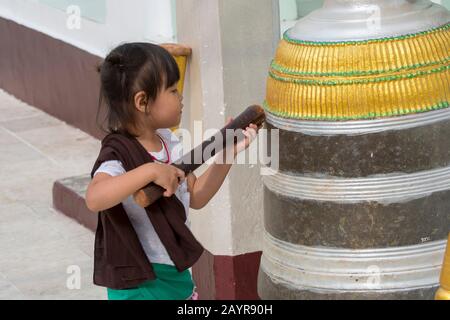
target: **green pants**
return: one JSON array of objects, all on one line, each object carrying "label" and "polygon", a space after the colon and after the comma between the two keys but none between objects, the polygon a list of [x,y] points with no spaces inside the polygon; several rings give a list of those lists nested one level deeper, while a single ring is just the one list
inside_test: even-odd
[{"label": "green pants", "polygon": [[108,288],[107,291],[109,300],[185,300],[190,298],[194,291],[194,283],[190,271],[178,272],[175,266],[160,264],[152,264],[156,276],[155,280],[148,281],[133,289],[117,290]]}]

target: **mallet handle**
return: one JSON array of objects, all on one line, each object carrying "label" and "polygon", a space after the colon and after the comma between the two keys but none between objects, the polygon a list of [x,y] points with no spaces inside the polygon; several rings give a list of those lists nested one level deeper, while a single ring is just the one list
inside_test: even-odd
[{"label": "mallet handle", "polygon": [[[203,143],[186,154],[173,164],[172,165],[185,172],[186,175],[194,171],[207,161],[211,157],[222,150],[226,147],[226,131],[231,130],[246,129],[251,123],[261,127],[265,121],[265,113],[263,107],[256,105],[254,105],[249,107],[230,123],[209,139],[204,141]],[[134,198],[137,204],[144,208],[147,207],[163,196],[165,189],[153,183],[150,184],[134,194]],[[204,150],[213,143],[218,139],[223,142],[221,145],[215,146],[207,156],[205,159]],[[236,143],[244,137],[243,135],[238,139],[233,142]]]}]

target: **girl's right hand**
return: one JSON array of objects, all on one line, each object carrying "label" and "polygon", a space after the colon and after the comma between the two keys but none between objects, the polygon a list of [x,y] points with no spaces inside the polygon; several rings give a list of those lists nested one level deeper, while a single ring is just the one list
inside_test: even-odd
[{"label": "girl's right hand", "polygon": [[179,185],[185,178],[185,173],[181,170],[171,165],[158,163],[150,163],[154,172],[153,176],[154,178],[152,181],[166,190],[163,195],[165,197],[171,197],[176,191]]}]

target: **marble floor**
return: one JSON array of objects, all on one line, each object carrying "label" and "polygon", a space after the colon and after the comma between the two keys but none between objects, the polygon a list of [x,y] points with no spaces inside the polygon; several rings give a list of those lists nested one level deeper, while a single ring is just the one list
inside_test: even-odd
[{"label": "marble floor", "polygon": [[55,180],[89,173],[100,148],[100,141],[77,129],[41,111],[18,100],[0,89],[0,300],[7,299],[86,299],[90,300],[106,299],[106,290],[92,284],[94,233],[53,209],[52,202],[52,188]]}]

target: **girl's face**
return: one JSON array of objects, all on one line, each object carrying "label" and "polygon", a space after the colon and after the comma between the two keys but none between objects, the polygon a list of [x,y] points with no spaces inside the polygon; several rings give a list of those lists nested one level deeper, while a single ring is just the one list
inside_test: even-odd
[{"label": "girl's face", "polygon": [[166,89],[161,91],[158,95],[156,100],[148,106],[148,113],[147,117],[150,125],[155,129],[164,128],[171,128],[177,126],[181,122],[182,110],[183,106],[182,102],[183,98],[181,94],[177,91],[177,83],[172,86]]}]

